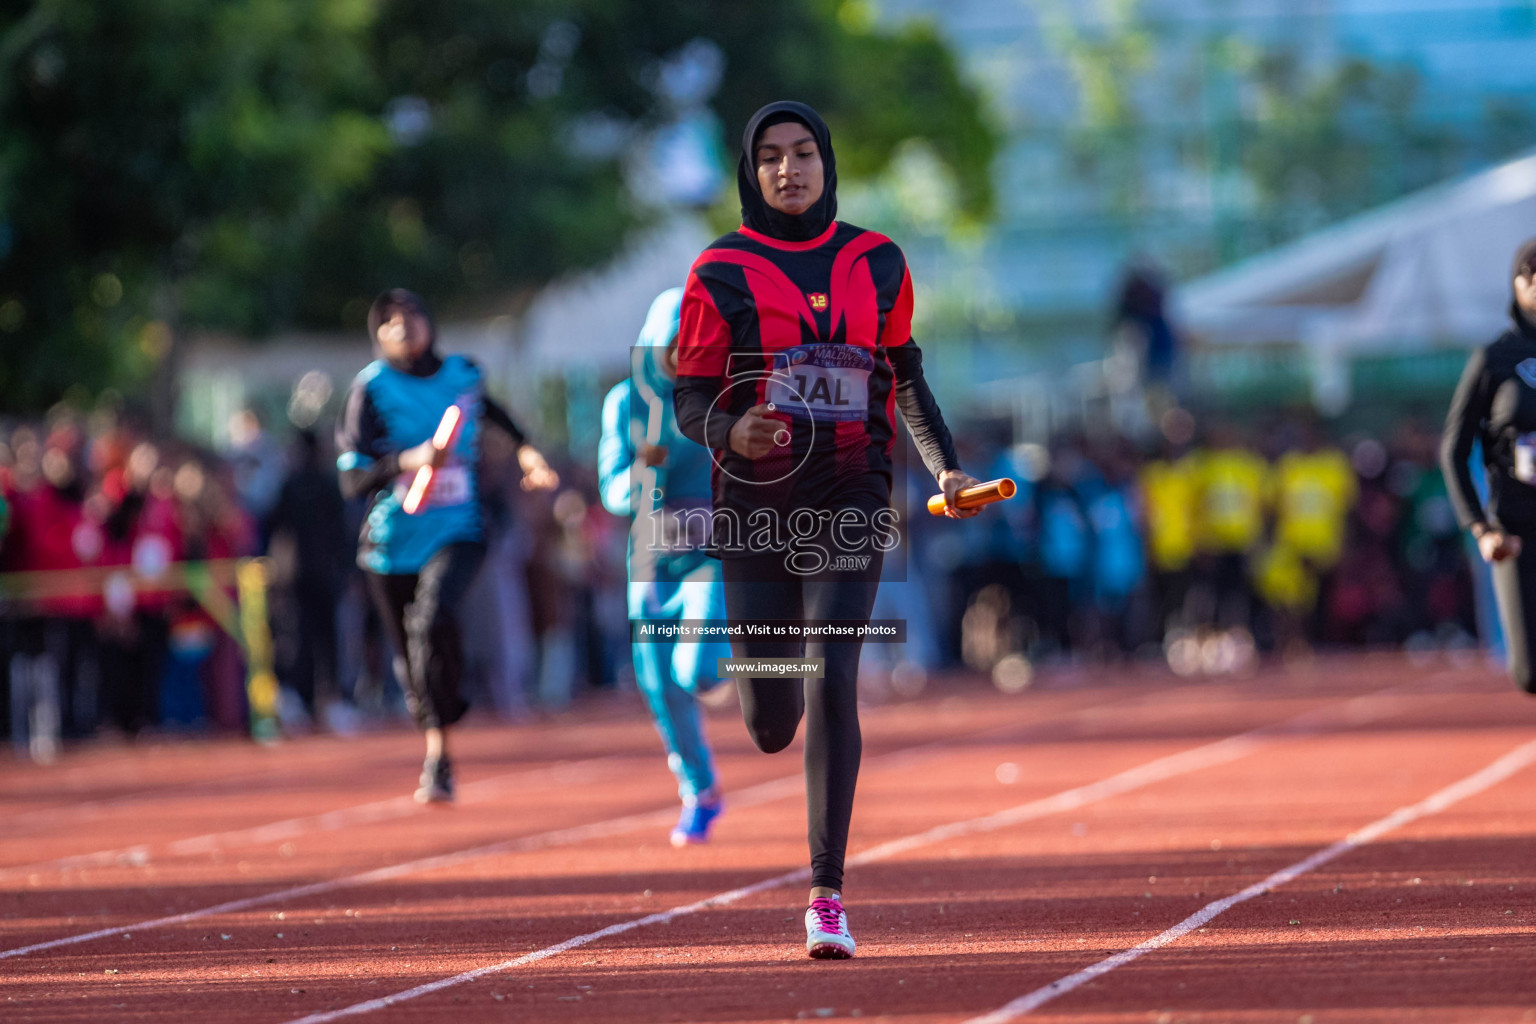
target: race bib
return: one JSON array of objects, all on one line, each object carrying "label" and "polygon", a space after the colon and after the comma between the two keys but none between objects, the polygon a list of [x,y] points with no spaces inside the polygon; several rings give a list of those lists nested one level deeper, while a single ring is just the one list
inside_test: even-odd
[{"label": "race bib", "polygon": [[868,417],[869,377],[874,365],[871,351],[854,345],[821,343],[799,346],[775,353],[772,376],[766,390],[767,398],[777,409],[794,417],[823,422],[863,421]]},{"label": "race bib", "polygon": [[1527,433],[1516,437],[1514,449],[1514,476],[1523,483],[1536,486],[1536,433]]}]

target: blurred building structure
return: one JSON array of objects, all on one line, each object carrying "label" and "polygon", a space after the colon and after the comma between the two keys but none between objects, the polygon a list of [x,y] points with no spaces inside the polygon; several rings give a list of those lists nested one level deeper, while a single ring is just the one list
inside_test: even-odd
[{"label": "blurred building structure", "polygon": [[1147,257],[1181,280],[1206,274],[1427,186],[1488,167],[1536,143],[1536,5],[1526,0],[880,0],[878,17],[891,24],[926,18],[957,46],[969,72],[992,95],[1008,139],[997,168],[998,219],[981,240],[902,236],[917,277],[936,297],[943,321],[933,324],[940,383],[1057,367],[1096,358],[1105,346],[1108,301],[1129,261]]},{"label": "blurred building structure", "polygon": [[[900,153],[881,182],[844,183],[842,215],[893,234],[907,252],[919,291],[919,332],[941,400],[953,405],[1027,376],[1054,381],[1071,365],[1084,393],[1122,385],[1102,379],[1114,299],[1128,265],[1144,263],[1179,281],[1199,280],[1307,237],[1313,254],[1335,243],[1334,225],[1442,183],[1467,178],[1536,144],[1536,0],[868,0],[866,8],[888,26],[925,19],[955,46],[967,73],[989,96],[1007,141],[995,169],[997,218],[975,231],[956,231],[946,216],[941,166],[919,148]],[[698,190],[668,198],[661,224],[608,267],[551,285],[481,320],[443,322],[446,347],[479,356],[497,391],[523,411],[548,442],[586,453],[602,390],[623,371],[625,349],[652,296],[677,282],[714,232],[698,211],[709,195],[731,192],[728,173],[707,181],[701,170],[681,176]],[[232,411],[264,392],[275,406],[306,371],[323,368],[339,392],[368,357],[366,338],[305,336],[273,339],[256,349],[216,337],[195,340],[183,373],[182,428],[215,441]],[[1307,401],[1316,374],[1253,345],[1197,357],[1191,380],[1245,380],[1279,400]],[[678,109],[691,112],[655,138],[656,152],[703,163],[707,100],[722,69],[716,52],[702,45],[678,63]],[[1196,331],[1196,343],[1222,341]]]},{"label": "blurred building structure", "polygon": [[[1189,336],[1209,348],[1267,351],[1296,362],[1299,349],[1310,366],[1314,404],[1325,411],[1342,411],[1353,390],[1353,364],[1363,358],[1397,357],[1398,363],[1424,355],[1441,361],[1440,390],[1456,377],[1464,353],[1458,350],[1487,343],[1509,327],[1510,258],[1536,231],[1536,152],[1460,180],[1427,189],[1184,285],[1177,294],[1177,316]],[[1413,380],[1393,379],[1391,393],[1402,399],[1412,398]]]},{"label": "blurred building structure", "polygon": [[[1438,417],[1465,361],[1467,348],[1488,343],[1508,326],[1509,258],[1536,230],[1536,149],[1493,168],[1426,189],[1183,284],[1171,295],[1172,316],[1199,355],[1187,369],[1186,387],[1205,408],[1248,409],[1307,404],[1332,417],[1358,400],[1379,403],[1396,415],[1416,411]],[[1067,374],[1047,371],[989,380],[977,388],[987,407],[1012,419],[1017,437],[1043,441],[1060,429],[1094,426],[1134,434],[1148,426],[1135,372],[1119,354],[1075,364]]]}]

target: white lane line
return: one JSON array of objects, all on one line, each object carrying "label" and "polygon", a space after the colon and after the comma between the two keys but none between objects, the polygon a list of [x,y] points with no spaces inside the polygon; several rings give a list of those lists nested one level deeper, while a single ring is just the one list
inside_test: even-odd
[{"label": "white lane line", "polygon": [[[436,856],[414,860],[361,873],[266,893],[170,916],[65,937],[0,952],[1,960],[131,932],[146,931],[226,914],[449,867],[485,857],[555,847],[624,834],[645,826],[663,826],[677,815],[675,806],[660,810],[639,813],[573,827],[559,829]],[[745,807],[798,793],[804,784],[801,775],[785,777],[742,790],[731,797],[732,806]]]},{"label": "white lane line", "polygon": [[1068,790],[984,817],[939,826],[915,835],[887,842],[849,860],[851,864],[867,863],[938,842],[997,830],[1056,813],[1073,810],[1172,778],[1235,761],[1284,736],[1302,736],[1324,729],[1331,718],[1353,726],[1381,718],[1400,706],[1401,697],[1418,684],[1408,684],[1388,688],[1332,706],[1315,709],[1277,723],[1154,760],[1090,784]]},{"label": "white lane line", "polygon": [[[174,915],[69,936],[1,951],[1,960],[136,931],[146,931],[414,874],[457,865],[484,857],[553,847],[624,834],[639,828],[665,824],[676,811],[671,807],[495,843],[236,900]],[[1142,786],[1171,775],[1159,774],[1161,762],[1193,756],[1212,747],[1213,764],[1239,757],[1255,748],[1232,747],[1241,740],[1310,732],[1335,715],[1352,725],[1390,713],[1398,707],[1402,696],[1422,690],[1422,682],[1411,682],[1303,713],[1284,721],[1157,760],[1131,772],[1147,771]],[[798,794],[803,787],[803,775],[796,774],[744,789],[729,796],[730,805],[740,808]],[[865,761],[866,766],[906,764],[945,749],[958,737],[948,737]],[[1041,805],[1019,821],[1075,806],[1072,795],[1093,787],[1081,787],[1025,806]],[[1112,701],[1067,713],[1067,718],[1090,714],[1124,701]],[[1020,730],[1020,725],[1011,724],[974,733],[972,738]],[[975,828],[985,831],[989,819],[1019,813],[1017,809],[977,821]],[[1097,800],[1126,790],[1105,788]],[[1191,771],[1207,765],[1198,759],[1183,770]],[[1119,775],[1093,785],[1111,786]],[[1057,798],[1069,800],[1067,807],[1053,805]],[[1039,726],[1038,721],[1021,727],[1026,730]],[[1429,683],[1445,678],[1437,674]]]},{"label": "white lane line", "polygon": [[1213,902],[1157,936],[1035,990],[990,1013],[968,1020],[964,1024],[1005,1024],[1093,980],[1177,940],[1233,907],[1285,884],[1353,850],[1424,817],[1434,815],[1505,780],[1536,762],[1536,741],[1529,741],[1473,774],[1412,805],[1397,810],[1301,860],[1232,895]]},{"label": "white lane line", "polygon": [[[173,856],[188,856],[295,838],[299,836],[434,812],[411,799],[408,795],[250,827],[185,838],[164,845],[161,852]],[[500,775],[461,786],[459,792],[461,804],[487,800],[513,786],[520,788],[551,783],[564,785],[592,781],[603,774],[602,768],[616,762],[635,760],[639,758],[611,755]],[[0,868],[0,881],[46,871],[67,871],[84,868],[115,866],[144,866],[150,863],[156,851],[155,844],[138,844],[127,847],[70,856],[28,865]]]},{"label": "white lane line", "polygon": [[19,812],[2,818],[8,839],[34,833],[55,824],[95,821],[113,812],[153,802],[167,796],[180,798],[190,795],[212,795],[241,792],[240,787],[271,779],[271,768],[266,768],[231,775],[197,784],[177,786],[173,783],[120,796]]},{"label": "white lane line", "polygon": [[[371,823],[412,812],[434,813],[417,805],[411,797],[400,797],[308,817],[284,820],[240,830],[196,836],[172,842],[164,849],[174,856],[206,853],[292,837],[305,831],[325,831],[340,827]],[[15,866],[0,866],[0,881],[46,871],[111,866],[145,866],[155,852],[153,844],[135,844],[124,847]],[[92,818],[111,808],[152,801],[160,792],[140,794],[97,804],[87,804],[30,813],[44,815],[71,815]],[[559,764],[524,773],[513,773],[460,787],[460,799],[476,797],[482,789],[503,788],[507,781],[525,778],[538,773],[562,769]],[[1070,708],[1045,717],[1044,722],[1056,717],[1084,717],[1145,698],[1145,693],[1080,708]],[[566,763],[566,769],[623,759],[625,754]],[[1016,723],[981,731],[977,738],[1021,727]],[[934,744],[923,744],[898,753],[925,754]],[[197,795],[198,790],[179,790],[175,796]],[[231,779],[207,785],[223,789]],[[7,838],[14,835],[9,829],[15,818],[6,821]],[[234,781],[248,781],[259,776],[239,777]],[[590,780],[571,778],[572,782]]]},{"label": "white lane line", "polygon": [[[243,796],[252,783],[303,782],[313,773],[275,771],[270,764],[191,784],[168,782],[122,795],[29,810],[0,816],[7,838],[30,834],[55,825],[95,821],[117,812],[155,804],[167,798],[178,800],[191,796]],[[187,767],[193,764],[196,758],[182,758],[185,752],[217,755],[217,740],[198,740],[172,752],[160,747],[148,754],[169,771],[185,760]],[[66,778],[110,770],[118,765],[137,768],[145,754],[128,752],[105,763],[81,762],[60,769]],[[342,748],[336,755],[324,757],[314,770],[330,771],[352,763],[344,754],[349,752]],[[369,750],[357,752],[373,761],[382,762],[387,755],[371,746]],[[43,785],[58,772],[50,770],[36,784]],[[388,738],[389,733],[369,733],[367,739]],[[68,798],[65,791],[58,798]],[[401,732],[402,737],[415,735]]]},{"label": "white lane line", "polygon": [[[867,864],[940,841],[993,830],[1073,809],[1183,774],[1233,761],[1284,736],[1302,736],[1319,730],[1328,719],[1336,717],[1349,724],[1358,724],[1387,712],[1414,683],[1392,687],[1204,745],[1153,760],[1104,779],[990,815],[939,826],[911,836],[881,844],[848,860],[850,865]],[[508,960],[339,1009],[314,1013],[286,1024],[318,1024],[370,1012],[554,956],[601,939],[732,903],[753,894],[810,877],[810,869],[800,869],[662,912],[614,924]]]},{"label": "white lane line", "polygon": [[604,938],[625,933],[652,924],[661,924],[714,907],[725,906],[757,893],[799,880],[810,881],[810,868],[803,868],[692,903],[637,919],[622,922],[572,938],[502,963],[490,965],[403,991],[336,1010],[318,1013],[293,1021],[288,1024],[315,1024],[367,1013],[475,980],[482,977],[539,961]]},{"label": "white lane line", "polygon": [[[448,866],[488,856],[565,845],[627,833],[639,828],[665,824],[676,813],[675,804],[672,808],[620,817],[600,822],[553,831],[400,864],[359,874],[276,891],[178,914],[0,951],[1,960],[130,932],[170,926],[221,914],[239,911]],[[803,775],[795,774],[728,794],[728,803],[735,808],[751,806],[799,793],[803,787]],[[1144,697],[1140,695],[1073,709],[1036,721],[990,728],[964,735],[973,740],[1012,732],[1029,731],[1058,717],[1067,719],[1088,716]],[[959,737],[950,737],[891,752],[865,761],[866,765],[896,766],[940,752]]]}]

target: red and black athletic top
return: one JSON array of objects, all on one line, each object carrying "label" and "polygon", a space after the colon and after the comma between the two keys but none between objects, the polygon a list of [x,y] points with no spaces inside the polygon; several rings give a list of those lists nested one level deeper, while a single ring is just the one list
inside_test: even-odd
[{"label": "red and black athletic top", "polygon": [[[819,236],[803,242],[782,241],[744,227],[717,240],[697,258],[689,274],[682,303],[675,402],[679,428],[687,436],[715,451],[714,498],[716,508],[836,508],[843,495],[869,492],[871,475],[882,481],[888,502],[898,408],[933,474],[958,467],[951,437],[923,376],[920,350],[910,337],[914,293],[903,253],[887,236],[836,221]],[[789,432],[789,443],[754,461],[729,449],[730,429],[749,408],[770,401]]]}]

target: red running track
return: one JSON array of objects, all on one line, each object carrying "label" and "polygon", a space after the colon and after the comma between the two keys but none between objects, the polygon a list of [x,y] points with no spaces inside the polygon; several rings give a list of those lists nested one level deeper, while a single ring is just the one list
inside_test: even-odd
[{"label": "red running track", "polygon": [[914,701],[869,708],[846,899],[860,955],[848,963],[803,958],[804,816],[798,755],[763,756],[750,748],[734,709],[710,718],[730,805],[710,846],[674,851],[665,840],[676,807],[657,741],[635,702],[620,701],[550,723],[465,728],[458,756],[464,798],[449,811],[410,804],[419,741],[405,733],[303,739],[269,750],[230,740],[84,748],[51,769],[6,762],[0,770],[0,1021],[501,1021],[1054,1020],[1079,1022],[1536,1021],[1536,704],[1483,667],[1414,666],[1390,656],[1319,661],[1303,671],[1267,671],[1245,679],[1191,682],[1153,673],[1079,674],[1009,697],[968,679],[948,680]]}]

